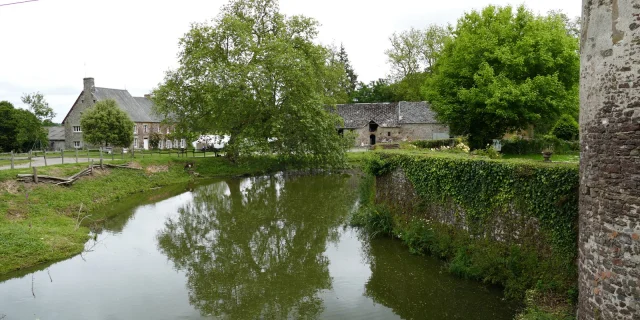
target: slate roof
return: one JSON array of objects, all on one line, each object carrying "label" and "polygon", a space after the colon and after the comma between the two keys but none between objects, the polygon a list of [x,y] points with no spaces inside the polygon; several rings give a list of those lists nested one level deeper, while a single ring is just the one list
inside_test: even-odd
[{"label": "slate roof", "polygon": [[402,124],[437,124],[436,115],[430,108],[429,104],[425,102],[398,102],[396,103],[369,103],[347,104],[341,104],[337,105],[337,112],[344,120],[344,128],[361,128],[368,125],[372,121],[382,127],[398,127]]},{"label": "slate roof", "polygon": [[110,99],[115,100],[118,106],[127,113],[133,122],[161,122],[161,118],[156,115],[153,111],[153,104],[151,100],[143,97],[134,97],[126,90],[113,89],[96,87],[94,95],[98,101]]},{"label": "slate roof", "polygon": [[64,141],[65,139],[65,127],[61,126],[56,126],[52,127],[48,127],[48,140],[51,141]]}]

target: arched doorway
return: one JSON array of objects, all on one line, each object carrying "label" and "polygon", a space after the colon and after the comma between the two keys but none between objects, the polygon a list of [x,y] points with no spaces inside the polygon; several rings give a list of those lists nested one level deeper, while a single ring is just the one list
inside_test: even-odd
[{"label": "arched doorway", "polygon": [[376,136],[374,135],[370,135],[370,145],[375,145],[376,143]]}]

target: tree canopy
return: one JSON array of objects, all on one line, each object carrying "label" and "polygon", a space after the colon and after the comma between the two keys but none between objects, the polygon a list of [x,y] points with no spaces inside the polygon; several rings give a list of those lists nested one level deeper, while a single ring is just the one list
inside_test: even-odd
[{"label": "tree canopy", "polygon": [[105,100],[97,102],[93,107],[88,109],[82,114],[80,122],[83,134],[83,139],[87,142],[94,145],[103,146],[127,147],[131,145],[133,141],[133,129],[134,123],[124,111],[119,108],[114,100]]},{"label": "tree canopy", "polygon": [[578,107],[579,58],[578,51],[578,40],[567,32],[565,21],[559,15],[537,16],[521,5],[514,11],[511,6],[502,7],[490,6],[480,11],[473,11],[464,15],[458,22],[452,37],[446,44],[434,67],[434,72],[427,82],[426,95],[441,120],[448,124],[454,134],[469,135],[470,142],[474,148],[482,147],[492,139],[501,137],[507,132],[526,128],[551,117],[553,123],[562,113],[570,113]]},{"label": "tree canopy", "polygon": [[41,122],[34,114],[27,110],[15,108],[9,101],[0,101],[0,151],[26,151],[37,147],[41,147],[47,145],[47,133],[43,127]]},{"label": "tree canopy", "polygon": [[43,94],[39,92],[29,94],[25,94],[21,97],[21,101],[29,106],[29,110],[42,122],[52,123],[52,119],[55,118],[56,114],[45,99]]},{"label": "tree canopy", "polygon": [[232,136],[226,147],[227,155],[233,159],[244,153],[272,152],[287,160],[304,161],[320,165],[335,164],[344,162],[344,150],[353,142],[345,142],[336,132],[341,119],[329,109],[337,103],[344,101],[346,94],[339,84],[346,77],[344,66],[330,49],[315,44],[318,22],[303,16],[287,16],[280,14],[277,0],[234,0],[222,8],[220,15],[211,23],[194,23],[190,31],[180,40],[179,67],[167,73],[163,83],[153,92],[157,110],[178,127],[200,134],[224,134]]},{"label": "tree canopy", "polygon": [[430,71],[441,51],[445,42],[449,37],[451,32],[450,27],[445,27],[434,24],[432,24],[423,30],[413,28],[397,33],[393,33],[389,39],[392,47],[384,52],[388,55],[388,62],[391,64],[392,74],[397,81],[411,75]]},{"label": "tree canopy", "polygon": [[343,66],[345,71],[346,77],[342,82],[341,86],[346,93],[349,98],[349,103],[353,98],[358,85],[358,77],[354,70],[352,66],[345,48],[342,43],[337,55],[338,56],[338,60]]}]

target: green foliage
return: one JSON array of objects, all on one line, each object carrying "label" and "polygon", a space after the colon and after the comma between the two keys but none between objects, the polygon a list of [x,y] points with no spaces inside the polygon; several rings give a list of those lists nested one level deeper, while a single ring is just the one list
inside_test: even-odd
[{"label": "green foliage", "polygon": [[231,138],[225,148],[228,157],[235,159],[242,154],[261,153],[276,153],[285,162],[295,161],[316,166],[340,166],[345,162],[346,143],[335,132],[342,119],[326,107],[346,100],[346,94],[340,84],[346,78],[344,65],[331,50],[315,43],[318,24],[315,20],[302,16],[285,16],[279,12],[277,0],[234,0],[222,8],[220,15],[210,23],[193,24],[191,29],[180,41],[179,67],[167,73],[163,83],[154,92],[154,101],[159,112],[187,131],[199,134],[228,134]]},{"label": "green foliage", "polygon": [[504,140],[501,141],[502,145],[501,151],[503,154],[516,155],[538,154],[542,152],[543,149],[551,147],[556,154],[576,153],[580,151],[580,143],[577,141],[567,141],[559,139],[556,136],[548,135],[542,138],[534,139],[528,139],[516,138]]},{"label": "green foliage", "polygon": [[439,148],[447,146],[447,147],[451,147],[455,146],[460,143],[464,143],[464,139],[460,138],[453,138],[449,139],[429,140],[421,140],[412,142],[412,144],[418,147],[419,148],[428,149],[432,149]]},{"label": "green foliage", "polygon": [[368,84],[361,82],[358,85],[357,89],[354,94],[354,102],[361,103],[391,102],[397,102],[393,89],[389,80],[381,78],[375,81],[372,81]]},{"label": "green foliage", "polygon": [[130,119],[126,112],[119,108],[114,100],[99,101],[91,108],[85,111],[81,117],[81,126],[84,140],[92,145],[103,146],[127,147],[131,145],[133,141],[133,128],[134,124]]},{"label": "green foliage", "polygon": [[6,101],[0,101],[0,151],[26,151],[32,149],[36,144],[47,145],[47,132],[42,126],[41,122],[34,114],[27,110],[14,108],[12,104]]},{"label": "green foliage", "polygon": [[149,144],[152,149],[158,149],[159,145],[161,140],[163,140],[163,136],[160,133],[156,132],[152,132],[149,136]]},{"label": "green foliage", "polygon": [[52,119],[55,118],[56,114],[46,101],[43,94],[39,92],[37,92],[30,94],[25,94],[21,97],[21,101],[29,106],[29,110],[42,122],[47,121],[47,119],[50,123]]},{"label": "green foliage", "polygon": [[561,116],[557,122],[552,130],[552,134],[558,138],[564,140],[570,141],[574,141],[578,139],[579,133],[579,125],[577,121],[571,116],[566,114]]},{"label": "green foliage", "polygon": [[350,100],[344,102],[352,102],[358,85],[358,77],[353,68],[349,59],[345,48],[342,43],[337,55],[338,60],[344,67],[346,78],[342,81],[340,85],[346,93]]},{"label": "green foliage", "polygon": [[[393,234],[401,239],[416,253],[429,252],[449,261],[450,271],[463,276],[505,286],[507,295],[521,298],[526,290],[534,288],[568,295],[575,288],[577,272],[576,264],[579,171],[576,165],[555,165],[494,160],[483,160],[441,156],[383,155],[373,154],[364,166],[369,174],[383,175],[398,167],[402,168],[415,189],[420,201],[411,213],[393,211]],[[538,221],[542,238],[523,239],[525,245],[512,245],[491,240],[486,237],[487,224],[497,219],[518,225],[513,219],[512,209],[526,218],[534,218]],[[463,211],[469,229],[465,231],[458,228],[429,220],[429,211],[421,208],[430,205],[436,205]],[[382,211],[378,209],[359,214],[360,225],[381,224]],[[540,240],[551,246],[552,252],[537,251]]]},{"label": "green foliage", "polygon": [[424,72],[428,72],[433,66],[444,46],[445,41],[450,37],[451,32],[450,28],[432,24],[422,31],[414,28],[398,33],[393,33],[389,39],[391,43],[391,49],[386,50],[385,53],[388,57],[388,61],[391,65],[393,73],[397,79],[403,79],[411,75]]},{"label": "green foliage", "polygon": [[484,149],[478,149],[474,150],[472,154],[487,157],[491,159],[498,159],[502,158],[502,154],[496,150],[494,146],[490,145],[486,145],[488,146]]},{"label": "green foliage", "polygon": [[441,120],[448,124],[454,134],[469,135],[471,148],[482,148],[493,139],[502,137],[505,133],[526,128],[548,118],[553,119],[563,113],[577,112],[579,73],[578,39],[568,35],[564,20],[556,15],[538,16],[521,6],[514,11],[511,6],[503,7],[488,6],[481,11],[473,11],[464,15],[458,22],[451,39],[447,42],[435,65],[433,75],[428,80],[425,88],[428,99]]}]

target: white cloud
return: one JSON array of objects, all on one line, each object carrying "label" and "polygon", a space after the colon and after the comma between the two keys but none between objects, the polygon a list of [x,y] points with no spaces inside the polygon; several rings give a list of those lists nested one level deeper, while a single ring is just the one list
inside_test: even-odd
[{"label": "white cloud", "polygon": [[[62,120],[82,89],[82,77],[93,76],[98,87],[125,88],[138,97],[147,93],[162,80],[165,71],[176,66],[177,43],[180,37],[188,30],[191,23],[205,21],[215,17],[226,0],[209,0],[152,1],[148,0],[41,0],[36,2],[0,7],[0,100],[7,100],[21,107],[20,97],[23,93],[41,91],[58,114],[56,121]],[[517,5],[521,3],[507,0],[463,0],[449,1],[397,0],[390,2],[359,0],[328,0],[318,1],[280,0],[281,11],[288,15],[301,14],[316,18],[322,25],[319,40],[325,44],[344,44],[361,81],[368,81],[386,76],[388,69],[384,52],[388,45],[388,38],[391,33],[412,27],[423,27],[431,23],[454,23],[465,12],[492,4],[503,5],[508,4]],[[580,16],[581,0],[532,0],[523,2],[532,10],[542,13],[552,10],[562,10],[571,16]],[[13,1],[0,0],[0,4]]]}]

